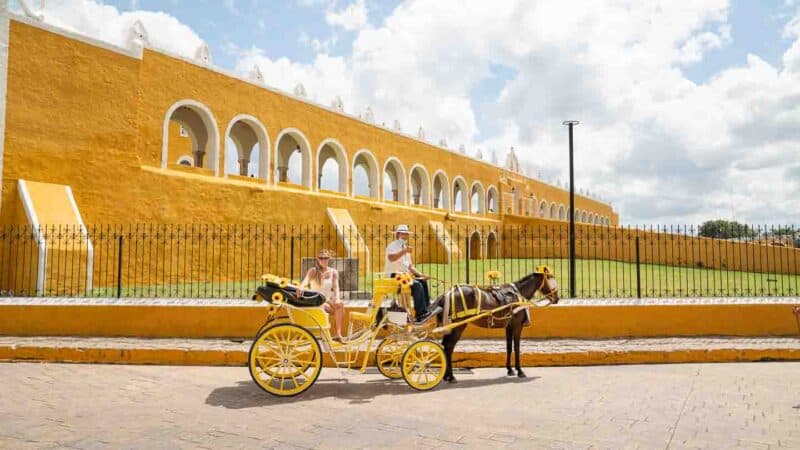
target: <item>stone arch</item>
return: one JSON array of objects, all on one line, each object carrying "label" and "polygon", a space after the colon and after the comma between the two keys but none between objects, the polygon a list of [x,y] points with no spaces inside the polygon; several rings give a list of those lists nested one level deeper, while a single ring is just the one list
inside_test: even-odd
[{"label": "stone arch", "polygon": [[[401,203],[406,203],[406,177],[404,168],[400,160],[395,157],[390,157],[385,162],[382,173],[383,193],[383,198]],[[391,185],[391,188],[389,192],[386,191],[386,184],[387,178]]]},{"label": "stone arch", "polygon": [[453,182],[452,199],[452,211],[456,212],[467,213],[469,212],[469,202],[466,182],[462,176],[456,176]]},{"label": "stone arch", "polygon": [[491,213],[495,213],[499,212],[499,207],[498,202],[499,196],[498,191],[496,187],[492,185],[490,185],[487,191],[486,208],[487,212]]},{"label": "stone arch", "polygon": [[192,156],[186,155],[182,155],[176,160],[176,164],[189,167],[193,167],[194,164],[194,160]]},{"label": "stone arch", "polygon": [[484,214],[486,201],[485,200],[485,189],[480,181],[474,181],[470,189],[470,197],[469,202],[470,212],[474,214]]},{"label": "stone arch", "polygon": [[488,259],[496,259],[500,257],[500,249],[498,237],[496,232],[492,231],[487,235],[486,253]]},{"label": "stone arch", "polygon": [[380,189],[379,168],[377,160],[373,153],[366,149],[361,149],[354,155],[353,160],[351,189],[352,195],[361,195],[360,190],[361,186],[356,185],[358,173],[359,169],[363,169],[366,175],[367,191],[367,196],[374,199],[380,200]]},{"label": "stone arch", "polygon": [[420,164],[414,164],[411,168],[409,178],[409,185],[411,197],[409,203],[414,205],[431,206],[430,185],[430,179],[427,170]]},{"label": "stone arch", "polygon": [[432,199],[434,208],[449,210],[451,210],[450,191],[450,186],[449,179],[443,170],[437,170],[434,174],[432,181],[433,191],[433,195]]},{"label": "stone arch", "polygon": [[210,166],[214,171],[215,175],[219,175],[219,132],[217,123],[210,109],[200,102],[189,99],[183,99],[173,104],[166,112],[162,128],[162,154],[161,167],[166,168],[169,157],[169,131],[171,122],[177,122],[188,134],[192,141],[192,152],[194,160],[194,166],[199,167]]},{"label": "stone arch", "polygon": [[586,211],[582,211],[581,214],[581,222],[586,223],[587,221],[587,213]]},{"label": "stone arch", "polygon": [[[226,162],[225,169],[226,173],[233,173],[242,176],[254,175],[269,182],[269,171],[270,145],[267,130],[257,118],[246,114],[241,114],[234,117],[229,123],[225,133],[226,139]],[[228,172],[228,156],[233,156],[238,164],[238,170]],[[227,143],[228,138],[232,141],[235,148],[229,149]],[[251,166],[255,155],[256,167]],[[229,150],[234,154],[230,155]]]},{"label": "stone arch", "polygon": [[558,211],[557,206],[553,201],[550,205],[549,218],[552,219],[557,219],[558,217]]},{"label": "stone arch", "polygon": [[[312,184],[311,147],[306,137],[298,130],[294,128],[288,128],[281,131],[276,139],[275,156],[276,181],[297,184],[304,186],[310,189]],[[291,165],[294,154],[299,152],[300,162],[299,160],[300,167]]]},{"label": "stone arch", "polygon": [[561,220],[567,220],[567,216],[565,206],[562,204],[560,204],[558,210],[558,219]]},{"label": "stone arch", "polygon": [[600,216],[598,215],[599,216],[595,216],[595,225],[600,225]]},{"label": "stone arch", "polygon": [[548,206],[547,201],[543,199],[540,203],[539,208],[539,217],[542,218],[547,218],[548,216]]},{"label": "stone arch", "polygon": [[329,186],[327,190],[337,191],[342,193],[349,194],[348,187],[349,165],[346,151],[340,142],[334,139],[329,138],[322,141],[318,148],[316,158],[317,190],[323,189],[323,178],[325,175],[323,169],[328,161],[332,160],[337,165],[336,176],[336,181],[333,186]]},{"label": "stone arch", "polygon": [[594,224],[594,214],[590,212],[587,218],[587,223],[592,224]]},{"label": "stone arch", "polygon": [[469,260],[477,260],[482,259],[481,248],[482,250],[482,239],[481,235],[478,231],[474,231],[470,234],[469,243]]}]

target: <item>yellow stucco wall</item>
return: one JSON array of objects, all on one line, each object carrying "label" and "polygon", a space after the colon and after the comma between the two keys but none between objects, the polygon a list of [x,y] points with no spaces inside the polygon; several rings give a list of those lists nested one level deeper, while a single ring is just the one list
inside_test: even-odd
[{"label": "yellow stucco wall", "polygon": [[[530,338],[545,338],[564,337],[594,339],[621,337],[694,336],[797,336],[798,330],[791,304],[741,304],[734,305],[589,306],[563,306],[532,309],[533,326],[523,329],[524,336]],[[120,336],[197,338],[220,337],[252,337],[264,321],[265,315],[263,308],[244,307],[101,305],[74,306],[66,305],[0,305],[0,335],[25,336]],[[486,329],[470,326],[465,331],[465,337],[482,338],[498,338],[504,335],[504,329]]]},{"label": "yellow stucco wall", "polygon": [[[12,19],[10,30],[6,139],[0,223],[15,223],[21,218],[8,206],[14,203],[16,192],[12,185],[19,179],[71,185],[85,223],[178,222],[241,222],[245,223],[286,222],[284,211],[276,206],[292,204],[295,219],[304,223],[326,223],[325,206],[347,208],[357,223],[393,223],[401,216],[405,222],[422,225],[431,219],[442,220],[446,211],[423,207],[408,207],[387,202],[362,202],[346,196],[326,195],[301,189],[284,188],[256,180],[224,179],[224,134],[234,116],[247,114],[259,120],[267,130],[270,148],[270,172],[275,174],[275,140],[283,129],[294,128],[302,132],[311,146],[312,180],[316,184],[316,150],[325,139],[334,138],[345,147],[349,166],[356,151],[367,148],[376,156],[380,170],[391,156],[400,159],[407,178],[414,163],[423,164],[431,178],[437,169],[445,170],[451,185],[457,175],[465,178],[468,190],[474,181],[497,188],[502,203],[503,193],[516,187],[522,200],[533,194],[537,199],[567,205],[568,192],[559,189],[360,121],[146,48],[141,60]],[[162,138],[165,115],[172,105],[184,98],[203,104],[212,113],[218,133],[219,176],[215,177],[207,170],[180,170],[200,177],[183,177],[161,168]],[[609,206],[579,195],[576,208],[608,216],[613,225],[619,219]],[[170,164],[187,149],[186,138],[174,148],[177,126],[170,129]],[[494,224],[504,216],[496,213],[477,218]],[[455,214],[457,221],[473,223],[476,217]]]}]

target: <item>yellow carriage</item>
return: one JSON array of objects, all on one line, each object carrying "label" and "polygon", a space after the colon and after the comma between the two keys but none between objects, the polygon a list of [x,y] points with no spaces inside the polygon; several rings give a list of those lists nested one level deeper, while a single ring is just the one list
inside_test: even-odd
[{"label": "yellow carriage", "polygon": [[[331,337],[328,314],[315,303],[298,304],[286,288],[290,287],[287,280],[272,276],[265,276],[267,283],[274,287],[271,292],[259,290],[253,299],[267,302],[267,320],[256,335],[249,352],[248,363],[251,376],[262,389],[276,396],[292,396],[304,392],[314,384],[320,373],[326,357],[339,368],[356,369],[365,373],[374,343],[380,332],[386,329],[386,336],[380,343],[374,353],[377,367],[380,373],[389,378],[403,378],[412,388],[423,391],[433,389],[442,381],[446,368],[445,354],[440,344],[428,338],[435,321],[431,320],[421,324],[412,323],[413,311],[410,290],[412,279],[409,274],[398,274],[394,277],[376,280],[371,301],[365,312],[350,312],[347,335],[340,343]],[[387,300],[400,305],[402,311],[384,311],[381,306]]]},{"label": "yellow carriage", "polygon": [[[389,278],[375,280],[372,298],[365,312],[350,312],[346,337],[340,341],[332,339],[328,315],[321,307],[324,298],[296,298],[288,280],[269,275],[265,276],[267,285],[259,288],[253,299],[267,302],[267,319],[255,337],[249,353],[248,364],[252,378],[262,389],[276,396],[292,396],[302,393],[312,386],[318,377],[327,356],[330,363],[337,367],[365,372],[376,340],[382,331],[386,334],[374,351],[376,366],[381,374],[392,379],[403,378],[411,388],[422,391],[433,389],[443,380],[447,367],[447,359],[442,345],[431,339],[455,328],[481,319],[532,306],[543,306],[550,303],[550,295],[536,303],[522,297],[515,286],[512,290],[517,298],[494,308],[469,312],[466,316],[449,316],[445,307],[442,317],[454,319],[437,325],[434,314],[422,323],[413,323],[414,312],[411,294],[412,276],[401,273]],[[534,273],[543,275],[542,280],[554,279],[551,269],[541,266]],[[500,272],[492,271],[486,275],[494,283],[500,278]],[[399,307],[387,309],[383,307],[385,301]],[[462,288],[456,284],[450,292],[460,292]]]}]

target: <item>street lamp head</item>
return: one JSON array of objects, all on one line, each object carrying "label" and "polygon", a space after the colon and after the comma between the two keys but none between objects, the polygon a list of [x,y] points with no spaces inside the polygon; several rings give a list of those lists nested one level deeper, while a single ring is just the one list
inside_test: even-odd
[{"label": "street lamp head", "polygon": [[569,120],[567,121],[563,121],[562,124],[565,125],[576,125],[580,123],[579,121],[575,120]]}]

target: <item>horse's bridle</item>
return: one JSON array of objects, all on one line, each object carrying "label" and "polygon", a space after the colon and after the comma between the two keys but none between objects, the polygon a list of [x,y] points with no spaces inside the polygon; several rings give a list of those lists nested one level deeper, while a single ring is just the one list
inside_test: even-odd
[{"label": "horse's bridle", "polygon": [[[550,287],[550,292],[546,294],[543,293],[545,299],[549,300],[552,303],[554,303],[555,296],[557,295],[558,287],[553,288],[548,284],[549,289]],[[541,292],[542,288],[545,284],[548,278],[548,274],[542,274],[542,281],[534,292],[534,296],[537,292]],[[516,294],[520,298],[524,298],[515,283],[511,282],[510,285],[514,290]],[[525,300],[530,300],[529,298]]]}]

